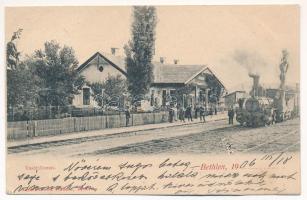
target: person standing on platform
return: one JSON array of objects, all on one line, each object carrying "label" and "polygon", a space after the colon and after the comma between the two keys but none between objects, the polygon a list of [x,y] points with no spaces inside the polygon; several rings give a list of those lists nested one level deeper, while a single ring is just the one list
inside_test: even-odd
[{"label": "person standing on platform", "polygon": [[194,110],[195,112],[195,119],[198,119],[199,107],[199,105],[196,105]]},{"label": "person standing on platform", "polygon": [[232,107],[228,110],[229,124],[233,124],[234,112],[233,107]]},{"label": "person standing on platform", "polygon": [[125,111],[126,121],[126,127],[130,126],[129,125],[130,114],[130,110],[128,106],[127,106]]},{"label": "person standing on platform", "polygon": [[189,105],[186,110],[188,121],[193,121],[192,114],[192,105]]},{"label": "person standing on platform", "polygon": [[173,112],[174,118],[175,123],[176,122],[178,118],[178,106],[175,104],[173,108],[173,110],[174,114]]},{"label": "person standing on platform", "polygon": [[174,119],[174,111],[172,107],[170,105],[169,110],[169,122],[172,123]]},{"label": "person standing on platform", "polygon": [[205,117],[205,109],[203,105],[201,105],[199,109],[200,113],[200,121],[206,122]]},{"label": "person standing on platform", "polygon": [[185,112],[184,107],[179,105],[179,119],[181,122],[185,122]]}]

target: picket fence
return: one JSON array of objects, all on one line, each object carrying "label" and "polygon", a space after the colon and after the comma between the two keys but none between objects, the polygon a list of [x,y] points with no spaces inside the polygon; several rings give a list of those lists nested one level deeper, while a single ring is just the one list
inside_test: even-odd
[{"label": "picket fence", "polygon": [[[117,115],[94,116],[88,117],[76,117],[59,119],[37,120],[26,122],[27,121],[9,122],[7,124],[7,136],[8,140],[24,139],[29,137],[44,136],[55,135],[67,133],[96,130],[111,128],[117,128],[126,126],[126,118],[124,114],[119,114]],[[131,114],[131,117],[129,121],[129,126],[135,126],[140,125],[160,123],[167,122],[168,118],[167,112],[160,112],[156,113],[141,113]]]}]

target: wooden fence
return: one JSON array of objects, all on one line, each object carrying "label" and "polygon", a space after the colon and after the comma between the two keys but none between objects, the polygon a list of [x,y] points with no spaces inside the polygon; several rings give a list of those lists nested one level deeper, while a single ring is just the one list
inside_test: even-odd
[{"label": "wooden fence", "polygon": [[[126,126],[126,118],[124,114],[120,114],[118,115],[95,116],[87,117],[78,117],[58,119],[38,120],[31,121],[27,122],[26,121],[10,122],[7,123],[7,137],[9,140],[22,139],[29,137],[42,136],[54,135],[68,133],[85,131],[105,129],[108,128],[117,128]],[[129,126],[134,126],[139,125],[161,123],[168,121],[168,116],[167,112],[161,112],[157,113],[143,113],[131,114],[131,118],[129,120]]]}]

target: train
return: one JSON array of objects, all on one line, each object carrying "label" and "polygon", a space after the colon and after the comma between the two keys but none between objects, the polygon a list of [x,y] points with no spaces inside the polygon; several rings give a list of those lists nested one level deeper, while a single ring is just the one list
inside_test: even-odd
[{"label": "train", "polygon": [[242,125],[252,127],[264,126],[273,124],[287,120],[297,116],[297,109],[294,103],[290,103],[295,99],[291,99],[288,103],[290,105],[286,105],[283,109],[280,105],[280,99],[274,99],[267,97],[251,97],[244,99],[239,99],[239,106],[236,110],[236,120]]},{"label": "train", "polygon": [[246,98],[242,98],[238,100],[238,106],[235,110],[236,114],[236,120],[243,126],[254,127],[271,125],[280,122],[293,118],[299,115],[299,98],[297,88],[296,90],[270,89],[265,90],[261,87],[262,93],[256,90],[260,87],[258,86],[259,76],[257,81],[254,80],[254,84],[253,88],[251,92],[252,93],[251,97]]}]

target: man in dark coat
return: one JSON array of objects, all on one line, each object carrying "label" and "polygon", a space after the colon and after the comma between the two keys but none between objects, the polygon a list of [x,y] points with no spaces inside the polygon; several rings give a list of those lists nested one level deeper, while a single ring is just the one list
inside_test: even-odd
[{"label": "man in dark coat", "polygon": [[192,105],[190,105],[186,108],[186,112],[188,120],[189,121],[193,121],[192,116]]},{"label": "man in dark coat", "polygon": [[183,106],[180,106],[179,109],[179,119],[181,122],[185,122],[185,110]]},{"label": "man in dark coat", "polygon": [[125,111],[126,121],[126,127],[128,127],[129,123],[130,115],[130,111],[128,106],[127,106]]},{"label": "man in dark coat", "polygon": [[195,112],[195,119],[199,118],[198,117],[199,109],[200,109],[198,105],[196,105],[194,110]]},{"label": "man in dark coat", "polygon": [[205,118],[205,109],[203,105],[201,105],[199,109],[200,111],[200,121],[206,122],[204,121],[206,121]]},{"label": "man in dark coat", "polygon": [[234,112],[234,111],[232,107],[228,110],[229,124],[233,124]]},{"label": "man in dark coat", "polygon": [[169,122],[172,123],[174,119],[174,110],[171,106],[169,109]]}]

